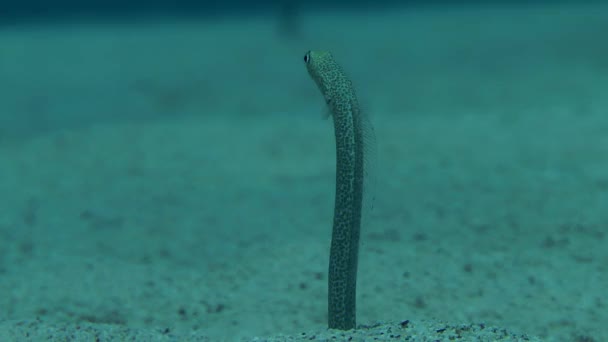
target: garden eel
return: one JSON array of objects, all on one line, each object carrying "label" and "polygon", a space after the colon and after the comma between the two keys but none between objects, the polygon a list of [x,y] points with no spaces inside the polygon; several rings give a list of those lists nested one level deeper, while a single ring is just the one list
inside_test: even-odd
[{"label": "garden eel", "polygon": [[304,57],[308,72],[319,88],[330,110],[329,116],[333,116],[336,148],[336,187],[333,226],[330,253],[328,285],[328,325],[330,329],[350,330],[356,328],[356,282],[358,262],[358,253],[363,199],[364,175],[368,171],[367,152],[373,144],[373,131],[371,125],[360,109],[352,83],[334,59],[331,53],[324,51],[308,51]]}]

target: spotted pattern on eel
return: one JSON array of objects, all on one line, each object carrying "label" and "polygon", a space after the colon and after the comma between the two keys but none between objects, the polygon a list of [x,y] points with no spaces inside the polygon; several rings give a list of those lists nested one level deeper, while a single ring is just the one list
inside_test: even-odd
[{"label": "spotted pattern on eel", "polygon": [[336,150],[336,187],[332,237],[330,251],[328,286],[328,325],[330,329],[350,330],[356,328],[356,290],[359,244],[364,186],[364,176],[367,166],[364,156],[366,150],[367,138],[372,128],[368,121],[361,112],[353,84],[334,59],[331,53],[326,51],[308,51],[305,55],[304,60],[309,73],[324,97],[334,123]]}]

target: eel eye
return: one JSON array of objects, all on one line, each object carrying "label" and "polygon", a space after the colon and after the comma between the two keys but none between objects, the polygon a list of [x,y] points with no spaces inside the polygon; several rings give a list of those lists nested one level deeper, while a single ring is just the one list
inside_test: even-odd
[{"label": "eel eye", "polygon": [[304,57],[304,62],[307,63],[309,62],[310,58],[309,53],[306,53]]}]

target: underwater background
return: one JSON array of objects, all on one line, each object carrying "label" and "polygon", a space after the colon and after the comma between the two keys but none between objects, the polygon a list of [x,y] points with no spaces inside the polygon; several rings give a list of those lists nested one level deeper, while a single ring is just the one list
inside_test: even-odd
[{"label": "underwater background", "polygon": [[[314,1],[208,2],[176,1],[28,1],[1,4],[0,22],[0,341],[277,341],[322,340],[608,341],[608,92],[608,2],[420,1]],[[322,96],[308,75],[302,58],[309,49],[330,50],[352,80],[361,104],[375,128],[374,180],[361,233],[358,285],[358,330],[346,332],[327,331],[327,271],[335,186],[335,149],[333,128]]]}]

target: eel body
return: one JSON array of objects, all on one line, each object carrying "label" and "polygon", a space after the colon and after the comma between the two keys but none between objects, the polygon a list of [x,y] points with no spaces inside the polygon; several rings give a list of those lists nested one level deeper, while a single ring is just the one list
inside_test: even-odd
[{"label": "eel body", "polygon": [[329,266],[328,287],[328,325],[330,329],[350,330],[356,328],[356,288],[360,231],[363,199],[365,162],[366,137],[372,127],[361,112],[352,83],[334,59],[331,53],[324,51],[308,51],[304,58],[309,74],[320,90],[329,108],[334,123],[336,150],[336,182],[334,214]]}]

